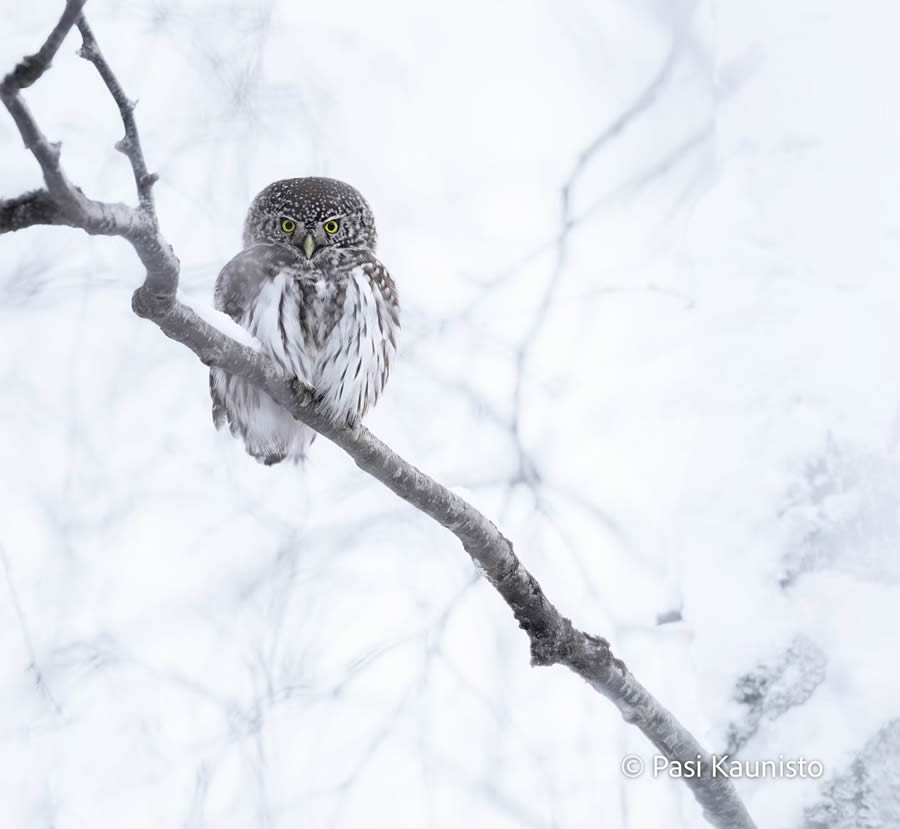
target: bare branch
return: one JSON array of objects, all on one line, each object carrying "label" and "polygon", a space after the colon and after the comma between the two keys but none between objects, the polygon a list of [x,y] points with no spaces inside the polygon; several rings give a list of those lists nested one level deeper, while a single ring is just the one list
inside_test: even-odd
[{"label": "bare branch", "polygon": [[148,172],[141,147],[139,135],[133,113],[137,103],[126,96],[120,84],[99,49],[95,37],[83,15],[78,18],[77,25],[82,36],[83,42],[78,54],[93,64],[103,80],[118,107],[125,130],[125,135],[114,147],[127,156],[132,167],[141,209],[156,223],[155,208],[151,193],[152,186],[158,179],[158,175]]},{"label": "bare branch", "polygon": [[522,439],[521,419],[525,374],[532,350],[545,324],[568,261],[569,236],[582,217],[573,217],[572,194],[577,182],[593,158],[606,146],[621,135],[633,122],[653,104],[668,81],[680,55],[682,40],[681,34],[676,32],[665,57],[656,73],[631,104],[612,120],[578,155],[571,171],[561,188],[559,233],[556,238],[556,256],[537,308],[515,354],[515,376],[510,429],[519,459],[519,468],[513,483],[523,482],[532,486],[541,481],[540,472],[531,459]]},{"label": "bare branch", "polygon": [[10,232],[23,229],[35,225],[67,225],[77,227],[78,225],[67,219],[63,213],[59,210],[55,201],[46,190],[35,190],[26,193],[19,197],[7,200],[0,199],[0,233]]},{"label": "bare branch", "polygon": [[0,86],[0,97],[11,95],[34,84],[49,67],[66,36],[80,14],[86,0],[67,0],[65,9],[58,22],[38,52],[25,57],[4,79]]},{"label": "bare branch", "polygon": [[[13,117],[25,144],[38,161],[50,196],[57,206],[51,224],[65,224],[83,229],[90,234],[120,236],[131,243],[147,270],[147,277],[136,301],[143,307],[154,306],[160,314],[168,310],[174,305],[180,265],[171,248],[158,231],[150,190],[154,177],[146,173],[132,113],[120,108],[126,127],[126,140],[132,134],[135,141],[127,141],[123,149],[131,161],[142,202],[137,209],[118,203],[106,203],[90,199],[67,179],[60,164],[60,144],[50,142],[43,134],[20,94],[22,76],[26,82],[41,75],[66,34],[79,17],[84,0],[68,0],[64,11],[51,36],[39,52],[22,62],[0,85],[0,99]],[[89,36],[83,46],[110,89],[126,100],[121,87],[101,55],[91,32],[84,26]],[[15,209],[0,214],[0,234],[14,229]],[[27,194],[13,201],[14,206],[27,201]],[[37,214],[33,211],[29,217],[36,220]]]},{"label": "bare branch", "polygon": [[[563,188],[563,201],[567,202],[575,182],[592,159],[603,147],[623,133],[633,121],[653,104],[668,81],[680,55],[683,42],[682,32],[676,32],[665,58],[654,76],[633,102],[610,123],[579,153],[574,166]],[[564,219],[567,212],[567,205],[564,209]]]},{"label": "bare branch", "polygon": [[[55,203],[55,209],[52,213],[47,210],[47,201],[43,199],[43,211],[52,224],[65,224],[82,229],[91,234],[114,235],[130,238],[140,218],[124,205],[98,202],[88,199],[81,190],[69,182],[60,165],[60,144],[50,142],[43,134],[21,96],[12,72],[0,86],[0,98],[15,121],[26,148],[32,152],[39,164],[47,187],[47,197]],[[11,208],[0,216],[0,233],[15,229],[11,224],[16,220],[19,210],[31,200],[33,205],[36,198],[34,192],[2,204]],[[70,1],[53,34],[58,33],[64,21],[70,18],[71,7],[82,5]],[[27,226],[37,224],[38,212],[32,211]],[[34,66],[43,49],[31,58]],[[33,72],[42,72],[39,65]]]},{"label": "bare branch", "polygon": [[530,640],[532,665],[564,664],[614,703],[628,722],[637,726],[670,761],[683,763],[702,758],[703,774],[686,779],[710,824],[723,829],[754,829],[754,824],[727,777],[712,775],[712,760],[695,738],[657,701],[613,655],[606,640],[580,631],[551,603],[532,574],[519,561],[510,542],[480,511],[409,463],[361,425],[351,429],[337,427],[316,407],[311,391],[281,374],[269,358],[234,340],[176,299],[180,264],[157,226],[151,190],[133,116],[133,107],[101,53],[83,17],[78,23],[84,40],[81,54],[94,64],[119,107],[127,135],[121,148],[131,162],[140,200],[138,208],[92,201],[66,179],[59,162],[59,146],[48,143],[19,95],[21,88],[41,75],[84,3],[69,0],[60,22],[28,68],[11,73],[2,84],[2,99],[41,168],[48,188],[4,203],[0,215],[0,233],[37,223],[68,224],[95,233],[121,236],[130,242],[148,271],[143,285],[135,292],[132,305],[137,314],[156,323],[167,336],[189,347],[203,362],[255,382],[296,417],[344,450],[361,469],[453,533],[508,606]]},{"label": "bare branch", "polygon": [[58,703],[48,685],[37,656],[22,607],[13,580],[10,564],[4,546],[0,543],[0,564],[2,564],[11,603],[20,628],[23,644],[29,660],[29,670],[33,675],[36,686],[41,690],[57,716],[63,713],[62,708]]}]

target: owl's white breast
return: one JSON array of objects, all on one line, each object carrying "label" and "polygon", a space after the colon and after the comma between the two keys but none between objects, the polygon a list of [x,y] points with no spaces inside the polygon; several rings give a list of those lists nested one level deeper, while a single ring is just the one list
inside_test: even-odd
[{"label": "owl's white breast", "polygon": [[336,420],[354,420],[362,415],[379,397],[386,381],[390,363],[393,356],[396,333],[385,329],[393,320],[381,291],[373,286],[362,267],[357,267],[340,277],[340,282],[333,279],[306,279],[301,290],[294,271],[286,270],[280,272],[262,288],[251,308],[245,325],[262,344],[265,351],[288,374],[293,375],[319,392],[327,409]]},{"label": "owl's white breast", "polygon": [[360,418],[377,401],[385,384],[394,350],[392,332],[383,328],[392,318],[385,307],[386,301],[380,290],[374,288],[363,267],[351,269],[346,287],[342,313],[323,350],[319,364],[318,388],[324,393],[326,403],[336,417]]},{"label": "owl's white breast", "polygon": [[303,382],[310,383],[312,379],[312,360],[301,325],[299,310],[299,293],[292,270],[281,270],[272,280],[265,283],[257,297],[248,309],[248,319],[243,323],[261,343],[265,351],[285,373],[294,375]]}]

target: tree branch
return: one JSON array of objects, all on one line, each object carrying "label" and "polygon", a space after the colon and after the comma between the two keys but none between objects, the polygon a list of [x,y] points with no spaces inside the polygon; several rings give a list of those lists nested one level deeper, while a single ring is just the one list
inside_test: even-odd
[{"label": "tree branch", "polygon": [[79,16],[86,0],[67,0],[65,8],[58,22],[38,52],[25,57],[4,79],[0,86],[0,96],[5,96],[8,92],[19,91],[34,84],[49,67],[67,34]]},{"label": "tree branch", "polygon": [[[39,163],[48,188],[0,203],[0,234],[37,224],[67,224],[94,234],[120,236],[131,243],[148,272],[142,286],[133,294],[133,311],[157,324],[168,337],[189,347],[203,362],[255,382],[296,417],[342,448],[360,468],[453,533],[510,608],[530,640],[532,665],[563,664],[587,681],[595,690],[612,700],[627,721],[637,726],[670,761],[684,763],[702,757],[703,775],[686,779],[710,824],[723,829],[756,829],[728,777],[712,776],[711,759],[696,740],[634,677],[621,660],[614,657],[606,640],[577,630],[551,603],[532,574],[519,561],[510,542],[480,511],[409,463],[361,425],[351,429],[336,427],[316,408],[312,393],[297,381],[284,377],[267,357],[223,333],[208,314],[202,317],[176,299],[180,262],[158,229],[151,189],[155,177],[147,172],[133,114],[134,108],[102,54],[81,12],[85,0],[67,0],[63,15],[40,51],[24,60],[0,83],[0,97],[12,116],[26,145]],[[47,142],[19,93],[43,74],[70,28],[77,23],[83,39],[80,54],[94,64],[120,110],[126,136],[117,146],[130,160],[140,201],[137,207],[93,201],[68,181],[60,164],[60,145]]]},{"label": "tree branch", "polygon": [[35,190],[26,193],[19,197],[7,200],[0,199],[0,233],[20,230],[35,225],[66,225],[78,227],[75,222],[67,220],[66,216],[59,209],[56,202],[46,190]]},{"label": "tree branch", "polygon": [[115,148],[127,156],[132,168],[141,207],[146,216],[156,223],[155,207],[151,187],[158,179],[158,175],[149,173],[144,158],[134,114],[137,102],[127,98],[118,80],[99,50],[92,31],[83,15],[77,19],[77,25],[83,39],[78,55],[93,63],[118,107],[125,131],[125,137],[115,144]]}]

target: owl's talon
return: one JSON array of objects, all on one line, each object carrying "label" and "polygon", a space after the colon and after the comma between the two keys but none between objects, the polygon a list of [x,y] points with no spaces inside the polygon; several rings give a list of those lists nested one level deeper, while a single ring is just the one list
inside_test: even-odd
[{"label": "owl's talon", "polygon": [[317,394],[315,390],[301,382],[298,377],[294,377],[290,380],[291,392],[301,405],[306,406],[317,403]]}]

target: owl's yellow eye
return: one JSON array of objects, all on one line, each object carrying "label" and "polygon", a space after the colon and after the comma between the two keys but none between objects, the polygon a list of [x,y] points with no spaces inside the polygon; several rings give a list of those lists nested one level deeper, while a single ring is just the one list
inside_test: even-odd
[{"label": "owl's yellow eye", "polygon": [[334,234],[338,232],[339,226],[339,222],[335,220],[332,220],[325,223],[324,227],[325,231],[329,234]]},{"label": "owl's yellow eye", "polygon": [[296,228],[296,223],[289,219],[284,219],[281,224],[281,228],[284,232],[288,234],[293,233]]}]

